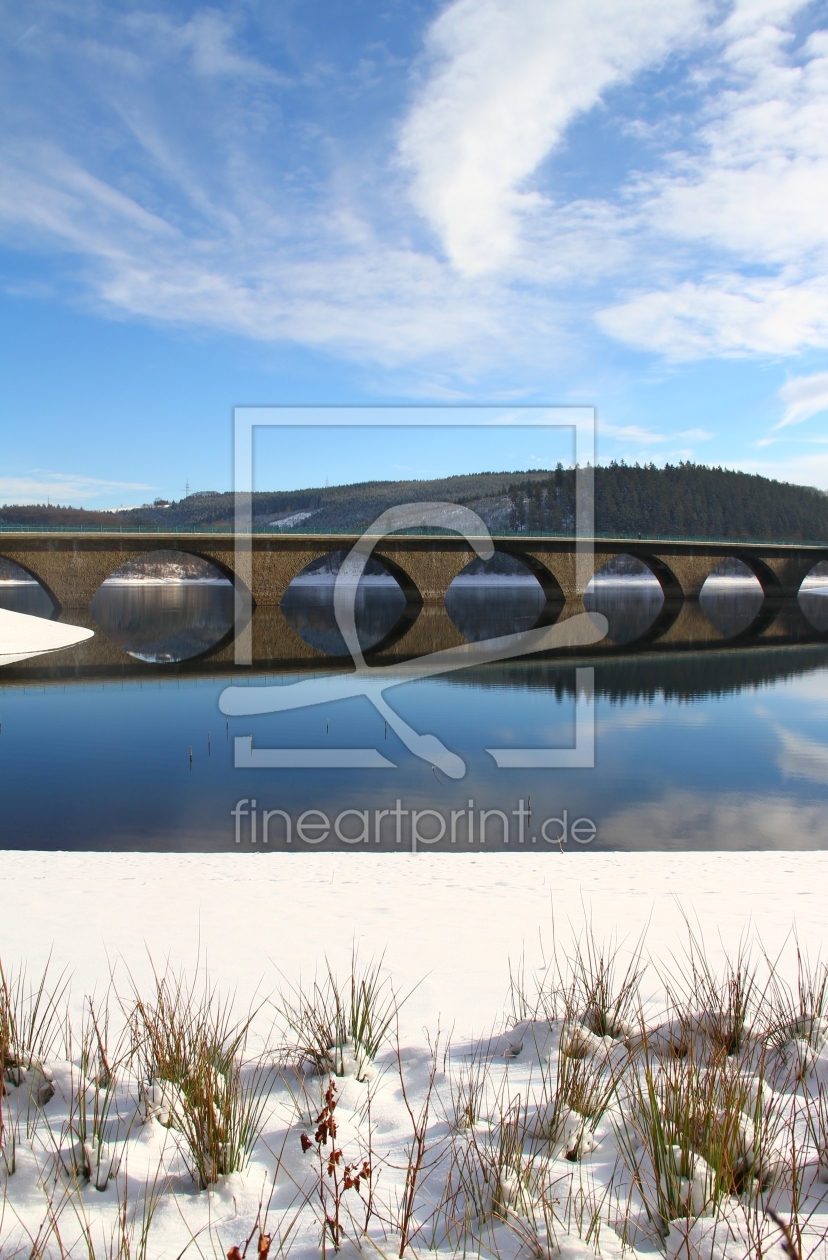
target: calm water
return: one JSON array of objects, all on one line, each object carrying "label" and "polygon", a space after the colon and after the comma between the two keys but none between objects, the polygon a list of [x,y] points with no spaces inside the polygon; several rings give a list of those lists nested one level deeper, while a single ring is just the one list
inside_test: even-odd
[{"label": "calm water", "polygon": [[[347,655],[347,648],[335,619],[333,608],[333,582],[310,581],[292,583],[282,601],[282,609],[289,624],[304,642],[332,656]],[[355,622],[360,645],[365,650],[375,647],[389,637],[406,609],[406,598],[395,581],[360,583],[355,600]]]},{"label": "calm water", "polygon": [[148,662],[171,663],[194,658],[213,648],[228,636],[232,630],[236,611],[236,596],[229,582],[204,583],[182,582],[174,584],[104,584],[95,595],[90,608],[93,617],[108,639],[136,659]]},{"label": "calm water", "polygon": [[[310,851],[328,823],[321,848],[387,849],[412,848],[412,810],[421,850],[445,827],[435,847],[469,850],[469,801],[473,801],[472,845],[490,850],[508,849],[559,852],[556,840],[565,822],[567,850],[828,847],[828,641],[828,593],[806,591],[779,625],[800,625],[801,641],[755,643],[749,634],[761,613],[761,596],[747,584],[715,584],[689,613],[724,638],[695,650],[650,650],[647,635],[682,611],[664,608],[659,588],[642,582],[596,584],[584,602],[608,617],[611,651],[575,660],[516,660],[388,686],[384,699],[412,733],[435,736],[465,763],[465,776],[454,780],[415,755],[368,696],[336,697],[343,668],[310,675],[308,663],[272,676],[236,670],[216,656],[231,637],[235,598],[229,585],[103,587],[92,608],[100,633],[127,654],[137,673],[126,679],[45,678],[43,666],[0,673],[0,842],[4,847],[235,849],[236,825],[243,849],[251,849],[251,817],[255,800],[256,849],[262,851],[263,811],[275,811],[268,824],[268,848],[284,850],[289,818],[292,851]],[[530,582],[455,584],[446,605],[452,623],[472,642],[530,628],[544,611],[542,595]],[[590,678],[596,711],[594,768],[500,769],[489,749],[573,747],[577,689],[584,714]],[[391,765],[366,769],[234,768],[234,739],[251,740],[253,750],[373,748]],[[345,649],[333,616],[331,583],[294,587],[282,610],[299,639],[335,657]],[[218,699],[229,684],[286,686],[314,676],[314,704],[291,711],[225,719]],[[375,582],[361,591],[356,606],[358,631],[364,648],[395,641],[411,623],[398,588]],[[0,588],[0,606],[50,616],[38,587]],[[571,827],[580,818],[596,827],[590,844],[574,843]],[[299,817],[312,809],[304,837],[296,833]],[[580,839],[589,839],[590,827],[581,822]],[[247,812],[230,815],[239,800]]]}]

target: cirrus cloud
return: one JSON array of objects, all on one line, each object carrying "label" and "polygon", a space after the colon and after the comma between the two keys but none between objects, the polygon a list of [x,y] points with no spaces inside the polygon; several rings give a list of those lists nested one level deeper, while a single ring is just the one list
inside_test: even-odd
[{"label": "cirrus cloud", "polygon": [[791,378],[779,391],[779,398],[787,404],[783,418],[775,428],[779,429],[800,423],[820,413],[828,410],[828,371],[805,376]]},{"label": "cirrus cloud", "polygon": [[[240,36],[240,19],[209,9],[184,22],[134,7],[124,14],[91,4],[75,14],[50,0],[35,0],[36,35],[11,30],[5,48],[13,88],[0,153],[0,233],[15,249],[49,257],[71,294],[106,312],[318,347],[386,365],[422,363],[431,358],[469,375],[491,363],[560,364],[577,344],[604,336],[667,359],[791,355],[828,347],[828,230],[822,208],[828,199],[828,34],[815,30],[799,45],[794,37],[806,0],[737,0],[725,15],[714,0],[580,0],[454,0],[430,23],[409,98],[400,92],[385,124],[383,158],[334,141],[311,111],[311,92],[266,61],[266,42]],[[630,91],[616,133],[648,132],[640,166],[620,167],[601,195],[588,195],[542,165],[571,141],[573,123],[594,118],[623,90]],[[646,102],[634,90],[644,72],[662,72],[674,53],[669,92]]]},{"label": "cirrus cloud", "polygon": [[155,488],[146,484],[99,479],[79,474],[54,472],[37,469],[25,476],[0,476],[0,501],[17,505],[40,504],[47,500],[54,502],[93,502],[101,498],[111,498],[127,492],[145,492]]},{"label": "cirrus cloud", "polygon": [[558,0],[455,0],[433,23],[426,42],[433,66],[401,131],[400,158],[411,173],[414,202],[436,232],[451,262],[464,274],[476,275],[501,269],[517,250],[522,214],[543,211],[541,195],[526,184],[544,158],[559,143],[572,119],[594,107],[608,88],[630,78],[700,32],[704,13],[700,0],[675,0],[667,6],[657,0],[631,0],[623,6],[608,0],[583,0],[577,6]]}]

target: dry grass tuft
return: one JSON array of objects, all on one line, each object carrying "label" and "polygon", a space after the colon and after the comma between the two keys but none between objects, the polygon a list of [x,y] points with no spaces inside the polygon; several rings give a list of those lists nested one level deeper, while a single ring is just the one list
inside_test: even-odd
[{"label": "dry grass tuft", "polygon": [[360,966],[358,956],[354,950],[349,974],[343,984],[326,961],[326,974],[307,988],[300,983],[281,992],[275,1000],[275,1007],[287,1030],[287,1054],[301,1066],[308,1065],[318,1074],[332,1073],[337,1076],[356,1075],[361,1081],[387,1040],[405,998],[399,999],[388,977],[383,975],[383,957]]},{"label": "dry grass tuft", "polygon": [[180,1134],[185,1143],[185,1155],[200,1189],[210,1185],[222,1175],[243,1169],[261,1130],[268,1093],[275,1072],[261,1060],[251,1065],[242,1064],[242,1056],[256,1009],[240,1021],[233,1020],[231,998],[222,998],[205,978],[201,992],[184,978],[167,973],[154,973],[155,991],[151,1001],[135,995],[129,1021],[132,1034],[132,1061],[137,1065],[148,1118],[156,1117]]}]

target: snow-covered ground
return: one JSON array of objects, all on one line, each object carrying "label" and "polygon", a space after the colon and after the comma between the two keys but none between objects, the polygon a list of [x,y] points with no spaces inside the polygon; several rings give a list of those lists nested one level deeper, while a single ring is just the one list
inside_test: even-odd
[{"label": "snow-covered ground", "polygon": [[316,510],[302,510],[268,522],[269,526],[281,528],[291,528],[305,521],[315,514]]},{"label": "snow-covered ground", "polygon": [[17,662],[75,645],[93,636],[93,630],[61,624],[37,617],[0,608],[0,666]]},{"label": "snow-covered ground", "polygon": [[[698,1080],[743,1079],[733,1150],[761,1145],[749,1125],[761,1119],[767,1130],[764,1154],[742,1152],[754,1173],[724,1194],[699,1150],[679,1150],[671,1183],[687,1209],[664,1236],[648,1220],[624,1159],[638,1167],[651,1209],[657,1198],[634,1099],[646,1068],[635,1005],[612,1043],[562,1025],[549,1005],[552,958],[566,971],[576,942],[619,943],[616,988],[641,936],[647,969],[639,987],[647,1028],[664,1022],[664,976],[681,967],[690,924],[724,990],[741,945],[752,940],[759,973],[766,967],[756,940],[787,983],[797,985],[795,934],[818,979],[828,885],[828,853],[455,855],[200,855],[28,853],[0,852],[0,958],[8,978],[22,961],[35,978],[51,953],[51,974],[71,971],[74,1042],[69,1054],[59,1046],[18,1085],[12,1068],[4,1101],[7,1137],[17,1115],[16,1171],[5,1179],[0,1255],[60,1254],[57,1233],[67,1254],[104,1256],[117,1227],[119,1201],[137,1212],[131,1255],[136,1255],[146,1180],[160,1195],[145,1254],[149,1257],[225,1255],[252,1232],[260,1200],[272,1195],[265,1232],[275,1235],[270,1254],[319,1255],[324,1213],[335,1213],[334,1175],[326,1170],[330,1151],[343,1150],[334,1174],[370,1159],[371,1177],[343,1193],[344,1250],[391,1257],[400,1252],[412,1136],[426,1101],[438,1028],[440,1036],[422,1163],[414,1190],[407,1254],[476,1252],[487,1255],[621,1256],[624,1227],[637,1252],[706,1257],[759,1253],[750,1231],[765,1230],[764,1254],[781,1257],[780,1236],[764,1208],[790,1215],[792,1133],[801,1222],[810,1212],[804,1256],[826,1224],[817,1140],[828,1119],[828,1024],[776,1028],[762,1065],[756,1037],[712,1066],[706,1028],[696,1024]],[[205,970],[221,992],[236,995],[237,1007],[322,976],[327,962],[344,978],[355,946],[362,966],[383,956],[383,974],[406,1001],[373,1070],[358,1082],[345,1050],[345,1076],[335,1077],[337,1138],[316,1142],[329,1076],[284,1070],[270,1081],[262,1134],[247,1165],[199,1191],[182,1099],[158,1079],[141,1087],[134,1066],[113,1067],[116,1084],[104,1086],[99,1066],[79,1063],[86,994],[102,1012],[111,973],[120,996],[153,997],[149,950],[159,969]],[[658,1041],[651,1065],[659,1089],[697,1070],[674,1024]],[[79,1098],[90,1107],[112,1097],[104,1154],[77,1146]],[[247,1057],[266,1049],[265,1064],[290,1064],[272,1004],[258,1014]],[[617,1089],[594,1125],[572,1106],[574,1074],[591,1089],[615,1081]],[[538,983],[548,999],[536,1022],[519,1024],[507,1001],[510,978],[522,970],[524,994],[533,1003]],[[757,1113],[755,1081],[761,1068],[774,1085]],[[51,1241],[39,1252],[30,1240],[51,1228]],[[823,1107],[823,1117],[809,1137],[805,1119]],[[117,1004],[113,1004],[109,1057],[113,1063]],[[363,1228],[368,1193],[375,1209],[365,1236]],[[710,1194],[718,1199],[719,1225],[711,1213]],[[82,1239],[88,1224],[95,1250]]]},{"label": "snow-covered ground", "polygon": [[138,589],[155,586],[169,587],[194,586],[227,586],[231,585],[228,579],[220,576],[213,577],[183,576],[157,577],[134,575],[132,576],[113,576],[106,579],[102,585],[104,587],[130,587]]},{"label": "snow-covered ground", "polygon": [[[501,1008],[512,964],[525,952],[529,962],[541,963],[541,937],[549,950],[553,917],[559,937],[590,914],[597,935],[636,938],[649,921],[648,948],[657,954],[681,944],[680,904],[696,917],[714,957],[723,945],[733,951],[744,932],[757,931],[771,956],[780,951],[794,924],[814,953],[822,943],[828,918],[828,853],[781,852],[521,855],[385,854],[104,854],[0,852],[0,960],[25,959],[36,968],[52,948],[55,965],[72,967],[77,991],[102,986],[110,959],[121,957],[139,969],[145,948],[192,968],[200,947],[219,986],[244,993],[277,966],[292,978],[313,972],[326,955],[339,965],[357,940],[364,955],[386,951],[386,963],[401,990],[423,982],[404,1010],[404,1035],[411,1038],[439,1017],[466,1036],[490,1026]],[[242,924],[244,931],[228,933],[228,924]]]}]

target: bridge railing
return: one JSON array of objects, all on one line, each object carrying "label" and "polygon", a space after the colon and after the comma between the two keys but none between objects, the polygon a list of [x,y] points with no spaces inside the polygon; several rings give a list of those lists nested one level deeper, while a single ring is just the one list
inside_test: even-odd
[{"label": "bridge railing", "polygon": [[[238,532],[255,536],[353,538],[359,536],[361,529],[352,527],[335,527],[317,530],[297,528],[281,529],[277,526],[257,525],[248,530],[236,531],[226,524],[186,525],[165,526],[156,524],[110,525],[17,524],[0,522],[0,536],[29,535],[177,535],[231,535]],[[605,541],[639,543],[678,543],[698,545],[759,546],[783,546],[828,549],[828,539],[779,539],[690,535],[663,533],[653,536],[644,536],[639,533],[597,531],[591,536],[596,542]],[[574,534],[566,531],[499,530],[493,531],[493,537],[520,540],[552,540],[574,541]],[[453,536],[453,531],[426,527],[395,531],[395,535],[442,537]]]}]

